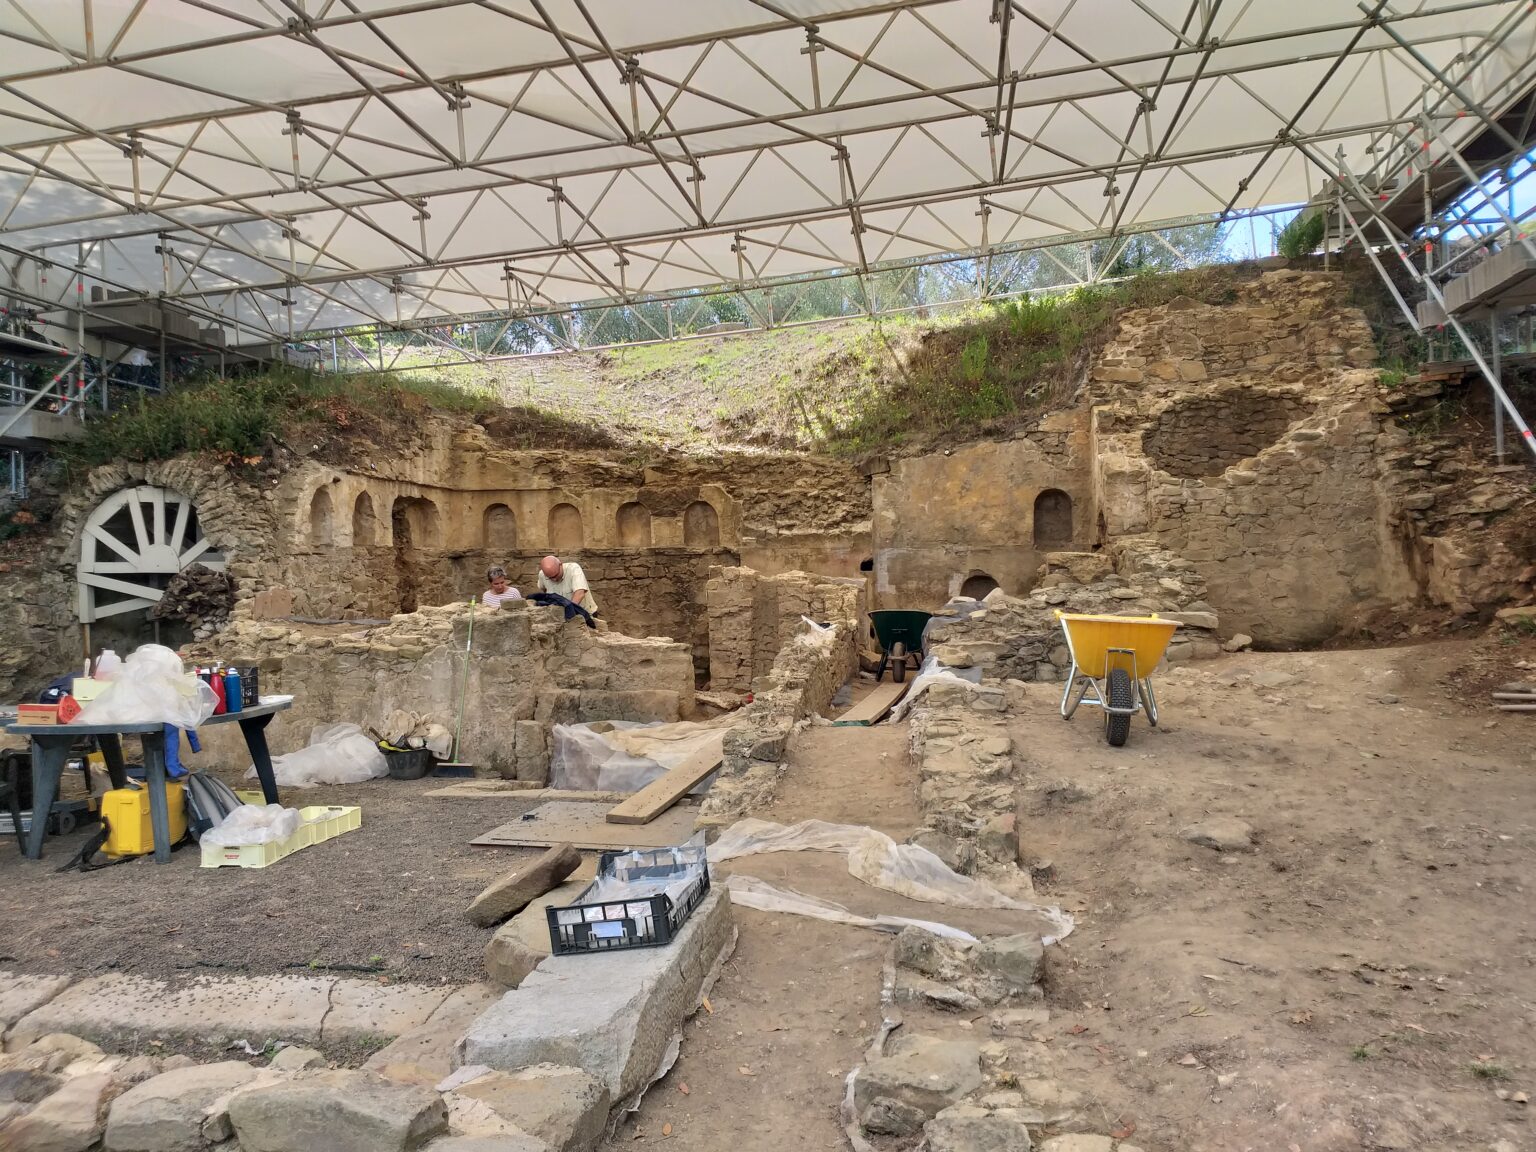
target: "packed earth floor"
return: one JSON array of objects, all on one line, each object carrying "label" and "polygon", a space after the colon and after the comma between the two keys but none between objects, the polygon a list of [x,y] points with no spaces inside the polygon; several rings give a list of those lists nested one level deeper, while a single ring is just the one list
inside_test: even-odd
[{"label": "packed earth floor", "polygon": [[[1109,749],[1090,710],[1063,724],[1051,685],[1031,685],[1009,722],[1018,757],[1020,858],[1039,876],[1040,895],[1076,916],[1077,931],[1046,951],[1044,1022],[999,1059],[1048,1066],[1091,1130],[1151,1152],[1283,1149],[1497,1150],[1533,1148],[1525,1096],[1536,1077],[1535,941],[1526,908],[1536,853],[1536,789],[1526,716],[1492,713],[1460,688],[1529,653],[1456,642],[1387,650],[1240,655],[1176,667],[1159,678],[1163,725],[1154,731],[1138,718],[1127,748]],[[383,982],[466,983],[479,978],[484,933],[465,922],[462,909],[484,884],[531,853],[470,848],[467,840],[529,807],[528,800],[427,798],[441,780],[325,789],[325,801],[362,804],[364,828],[261,872],[199,872],[189,852],[162,869],[146,861],[65,879],[53,873],[74,842],[51,839],[41,865],[0,855],[0,954],[7,969],[84,975],[109,969],[169,977],[219,966],[254,975],[328,966]],[[882,1018],[881,983],[891,944],[882,933],[738,908],[739,942],[703,1010],[687,1026],[679,1060],[610,1138],[612,1148],[650,1141],[701,1152],[846,1148],[840,1109],[847,1071],[861,1061]],[[769,819],[865,823],[901,839],[920,822],[904,723],[867,729],[814,726],[797,732]],[[851,881],[842,858],[812,853],[755,857],[724,866],[870,914],[891,912],[993,934],[1013,930],[1005,914],[917,904]],[[901,1004],[902,1030],[988,1039],[986,1018]],[[1191,824],[1234,821],[1224,851],[1181,838]]]}]

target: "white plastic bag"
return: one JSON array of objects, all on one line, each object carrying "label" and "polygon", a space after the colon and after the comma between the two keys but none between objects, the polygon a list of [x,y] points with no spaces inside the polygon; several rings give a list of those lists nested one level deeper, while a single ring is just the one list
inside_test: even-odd
[{"label": "white plastic bag", "polygon": [[1059,908],[1040,906],[1011,898],[985,882],[955,873],[931,852],[917,845],[897,845],[891,838],[871,828],[812,820],[788,826],[751,818],[732,824],[708,850],[711,864],[747,855],[784,851],[826,851],[846,853],[850,874],[865,883],[916,900],[962,907],[1007,909],[1038,914],[1057,930],[1043,937],[1048,943],[1065,937],[1073,929],[1073,919]]},{"label": "white plastic bag", "polygon": [[217,701],[211,687],[192,673],[186,672],[181,659],[175,651],[160,645],[148,644],[140,647],[128,656],[115,676],[96,698],[86,703],[72,723],[101,725],[155,723],[171,724],[184,729],[196,728],[213,714]]},{"label": "white plastic bag", "polygon": [[767,912],[800,915],[827,921],[897,933],[904,927],[913,926],[948,939],[974,944],[976,938],[968,932],[940,923],[903,917],[883,915],[869,917],[858,915],[833,902],[775,886],[756,877],[743,874],[733,874],[726,879],[726,887],[730,890],[732,904]]},{"label": "white plastic bag", "polygon": [[[354,723],[337,723],[316,726],[312,731],[308,746],[296,752],[273,758],[275,782],[281,787],[308,787],[320,784],[349,784],[386,776],[388,772],[386,759],[374,742]],[[256,771],[253,765],[246,773],[247,778],[256,777]]]},{"label": "white plastic bag", "polygon": [[301,823],[298,810],[275,804],[260,806],[247,804],[234,809],[217,825],[205,832],[200,839],[199,844],[228,847],[284,841],[295,833]]}]

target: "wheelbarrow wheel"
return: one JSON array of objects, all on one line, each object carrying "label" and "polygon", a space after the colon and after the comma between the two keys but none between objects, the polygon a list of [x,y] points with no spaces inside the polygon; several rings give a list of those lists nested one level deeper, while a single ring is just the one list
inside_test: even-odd
[{"label": "wheelbarrow wheel", "polygon": [[897,640],[891,645],[890,652],[892,674],[894,683],[900,683],[904,682],[907,669],[907,651],[905,643]]},{"label": "wheelbarrow wheel", "polygon": [[1119,747],[1125,744],[1129,735],[1131,716],[1129,712],[1117,713],[1109,709],[1131,709],[1134,699],[1132,679],[1128,670],[1121,668],[1110,669],[1107,685],[1107,705],[1105,713],[1106,740],[1112,746]]}]

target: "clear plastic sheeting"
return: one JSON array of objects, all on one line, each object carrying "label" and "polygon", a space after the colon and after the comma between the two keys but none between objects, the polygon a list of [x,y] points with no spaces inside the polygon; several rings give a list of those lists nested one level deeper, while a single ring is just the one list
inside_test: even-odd
[{"label": "clear plastic sheeting", "polygon": [[779,888],[759,878],[743,874],[733,874],[725,880],[733,904],[766,912],[799,915],[826,921],[896,933],[905,927],[912,926],[946,938],[963,942],[975,942],[976,937],[967,932],[942,923],[896,916],[883,915],[868,917],[851,912],[842,905],[791,890]]},{"label": "clear plastic sheeting", "polygon": [[1073,919],[1059,908],[1037,905],[1012,898],[981,880],[960,875],[946,866],[935,854],[917,845],[897,845],[889,836],[864,826],[843,825],[811,820],[788,826],[750,818],[731,825],[709,849],[709,860],[714,864],[754,854],[789,851],[826,851],[846,854],[849,873],[862,882],[919,901],[982,909],[1006,909],[1040,915],[1056,929],[1043,937],[1048,943],[1065,937],[1073,929]]},{"label": "clear plastic sheeting", "polygon": [[[720,727],[694,723],[649,724],[621,721],[603,721],[594,723],[552,726],[551,788],[572,790],[626,792],[638,791],[720,737]],[[713,775],[692,790],[694,795],[707,791]]]},{"label": "clear plastic sheeting", "polygon": [[926,691],[937,683],[956,683],[974,685],[979,684],[982,676],[982,670],[978,668],[958,669],[941,665],[931,653],[925,658],[917,676],[904,696],[889,714],[884,723],[896,723],[902,720]]},{"label": "clear plastic sheeting", "polygon": [[[386,776],[388,772],[386,759],[374,742],[354,723],[335,723],[317,726],[312,730],[308,746],[296,752],[273,758],[274,777],[278,786],[303,788],[323,784],[349,784]],[[256,771],[253,765],[246,771],[246,778],[255,778]]]},{"label": "clear plastic sheeting", "polygon": [[192,673],[186,671],[179,655],[170,648],[148,643],[138,648],[125,659],[114,677],[96,698],[86,703],[73,723],[95,725],[161,723],[187,729],[196,728],[213,714],[217,703],[212,688]]},{"label": "clear plastic sheeting", "polygon": [[244,805],[233,810],[217,825],[205,832],[200,839],[200,844],[231,847],[284,841],[295,833],[301,822],[298,810],[275,804],[263,805]]}]

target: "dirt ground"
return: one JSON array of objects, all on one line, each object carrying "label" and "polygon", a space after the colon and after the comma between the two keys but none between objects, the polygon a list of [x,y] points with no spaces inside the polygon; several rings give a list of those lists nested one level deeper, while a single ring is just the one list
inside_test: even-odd
[{"label": "dirt ground", "polygon": [[[1079,929],[1047,954],[1051,1059],[1060,1082],[1088,1095],[1101,1132],[1119,1131],[1150,1152],[1536,1149],[1526,1106],[1513,1098],[1536,1087],[1536,949],[1528,908],[1536,851],[1536,760],[1530,748],[1531,716],[1493,714],[1458,687],[1527,654],[1457,642],[1394,650],[1234,656],[1177,670],[1161,679],[1162,728],[1137,721],[1128,747],[1110,750],[1091,711],[1063,724],[1049,686],[1030,686],[1024,711],[1011,720],[1021,767],[1020,833],[1025,860],[1050,860],[1058,880],[1042,894],[1074,911]],[[612,1147],[650,1139],[697,1152],[846,1147],[837,1112],[844,1081],[879,1022],[878,991],[886,941],[869,931],[739,909],[740,943],[705,1012],[689,1025],[679,1063],[616,1134]],[[800,734],[772,818],[865,821],[898,836],[917,822],[904,726],[871,731],[819,728]],[[947,909],[835,886],[843,861],[805,855],[762,857],[752,873],[856,907],[943,919],[972,930],[1007,931]],[[1179,839],[1180,828],[1213,815],[1239,816],[1255,828],[1256,851],[1221,854]]]},{"label": "dirt ground", "polygon": [[[1021,849],[1027,862],[1051,861],[1057,879],[1041,894],[1075,913],[1078,931],[1047,953],[1048,1044],[1056,1077],[1091,1098],[1093,1115],[1149,1152],[1408,1150],[1513,1152],[1536,1146],[1520,1095],[1536,1087],[1536,934],[1528,910],[1536,853],[1536,779],[1531,716],[1488,711],[1487,683],[1536,676],[1532,646],[1458,642],[1388,650],[1244,655],[1178,668],[1160,679],[1163,726],[1136,721],[1126,749],[1107,748],[1091,710],[1063,724],[1050,686],[1031,686],[1011,725],[1019,752]],[[528,853],[468,848],[468,838],[526,809],[526,799],[437,800],[420,795],[440,782],[383,782],[325,790],[325,799],[363,805],[364,828],[265,871],[201,870],[185,851],[164,869],[145,861],[82,876],[54,874],[71,843],[51,840],[41,865],[0,850],[0,958],[13,969],[169,973],[219,965],[259,973],[318,965],[379,966],[385,979],[475,980],[486,933],[463,920],[462,908],[486,881]],[[838,1110],[845,1078],[878,1026],[880,976],[889,938],[871,931],[739,909],[740,940],[704,1011],[689,1023],[679,1062],[615,1134],[613,1146],[656,1140],[693,1152],[844,1148]],[[905,727],[813,728],[797,735],[770,819],[864,822],[901,838],[918,822]],[[1011,931],[998,916],[915,904],[851,881],[840,857],[801,853],[740,860],[742,871],[864,911],[941,919],[978,933]],[[1220,854],[1179,838],[1185,825],[1219,814],[1252,824],[1255,850]]]},{"label": "dirt ground", "polygon": [[[422,794],[455,781],[427,779],[285,791],[284,803],[356,804],[363,808],[362,828],[295,854],[268,869],[201,869],[196,845],[176,850],[167,866],[146,858],[84,874],[56,872],[88,833],[47,839],[41,862],[26,861],[14,849],[14,841],[0,845],[0,964],[17,971],[69,971],[85,974],[113,970],[156,976],[224,970],[255,975],[318,969],[375,972],[387,980],[466,983],[483,978],[482,953],[488,934],[464,918],[464,907],[495,877],[536,854],[533,850],[470,847],[467,841],[533,806],[517,798],[439,799]],[[234,787],[254,786],[220,771]]]}]

